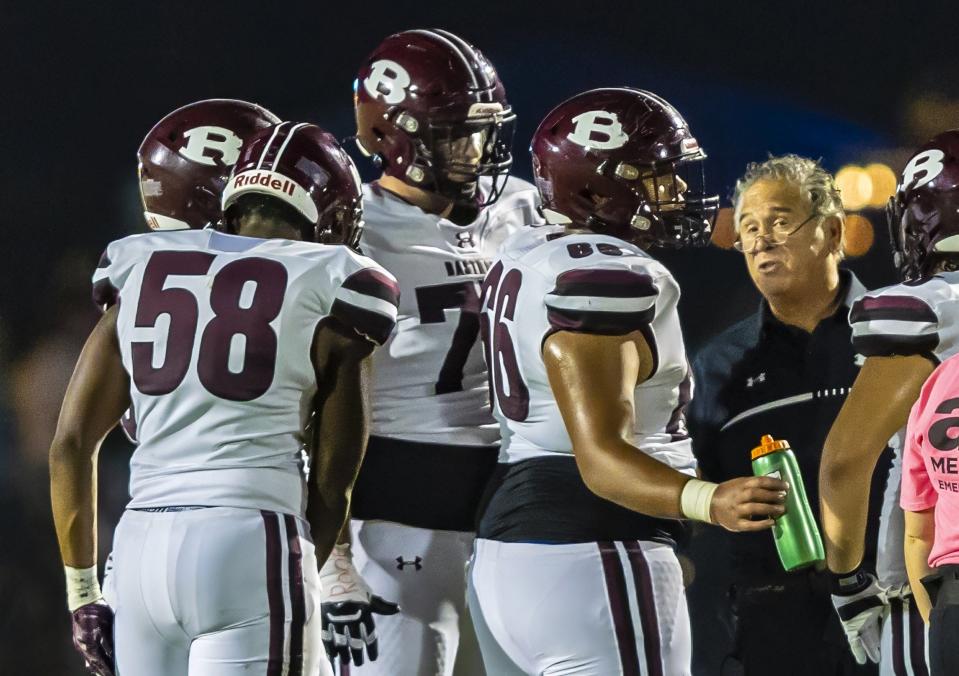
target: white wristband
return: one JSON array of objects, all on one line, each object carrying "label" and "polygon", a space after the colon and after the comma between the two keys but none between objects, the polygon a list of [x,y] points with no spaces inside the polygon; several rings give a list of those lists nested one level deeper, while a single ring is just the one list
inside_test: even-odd
[{"label": "white wristband", "polygon": [[684,486],[681,496],[681,511],[687,518],[713,524],[710,514],[710,508],[713,495],[718,487],[716,483],[694,479],[690,479]]},{"label": "white wristband", "polygon": [[80,607],[100,600],[102,595],[97,576],[97,570],[95,564],[93,567],[82,569],[65,566],[66,586],[68,600],[68,609],[72,612]]}]

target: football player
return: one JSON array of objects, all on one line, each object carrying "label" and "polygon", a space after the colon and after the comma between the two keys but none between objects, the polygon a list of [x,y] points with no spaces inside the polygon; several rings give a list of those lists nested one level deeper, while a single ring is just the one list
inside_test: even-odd
[{"label": "football player", "polygon": [[[496,461],[499,432],[490,412],[478,317],[480,283],[500,242],[519,227],[538,220],[536,190],[528,183],[509,176],[514,115],[495,69],[479,50],[456,35],[442,30],[410,30],[387,37],[361,65],[355,84],[357,144],[383,170],[380,179],[364,186],[365,225],[361,251],[397,275],[402,292],[396,334],[374,355],[373,416],[370,444],[353,496],[353,554],[345,538],[324,568],[325,638],[344,662],[382,656],[354,670],[361,675],[450,676],[456,661],[457,674],[482,674],[482,664],[466,611],[464,567],[471,553],[477,503]],[[395,613],[396,607],[371,594],[371,589],[401,606],[400,614],[379,615],[374,632],[371,613]]]},{"label": "football player", "polygon": [[[156,232],[119,239],[108,247],[94,276],[94,299],[107,310],[88,340],[67,391],[50,457],[54,518],[65,568],[75,644],[94,673],[155,676],[332,673],[320,641],[318,561],[326,559],[346,518],[350,490],[363,455],[368,428],[367,376],[370,352],[389,336],[395,321],[398,290],[394,279],[378,265],[345,247],[311,243],[353,241],[361,216],[361,187],[353,163],[331,135],[312,125],[286,122],[257,131],[243,147],[221,201],[229,234],[211,229]],[[140,443],[131,460],[131,499],[115,533],[113,564],[101,594],[95,571],[96,460],[99,443],[133,402]],[[307,445],[303,430],[309,414],[316,415],[309,503],[300,450]]]},{"label": "football player", "polygon": [[707,243],[719,198],[705,195],[702,162],[705,155],[680,113],[661,97],[635,88],[588,90],[557,106],[539,125],[531,145],[536,181],[550,225],[527,229],[508,240],[484,282],[480,299],[481,319],[495,413],[504,438],[499,468],[480,522],[469,582],[469,602],[488,673],[500,676],[519,674],[689,674],[690,630],[680,566],[672,547],[679,518],[698,519],[738,531],[763,530],[784,510],[785,483],[769,477],[739,478],[718,484],[698,480],[683,413],[692,391],[677,309],[680,290],[668,270],[645,252],[654,245],[675,247]]},{"label": "football player", "polygon": [[[959,129],[940,134],[916,151],[905,166],[899,186],[887,209],[895,263],[902,282],[864,295],[849,311],[854,345],[866,360],[827,438],[820,473],[821,506],[828,566],[835,575],[833,600],[858,660],[882,661],[883,672],[900,673],[905,662],[917,673],[926,673],[924,627],[911,597],[926,599],[926,590],[909,587],[901,555],[902,539],[897,537],[894,576],[878,580],[861,570],[869,480],[877,459],[887,442],[901,450],[902,432],[922,386],[939,362],[959,352],[959,225]],[[893,608],[888,621],[890,638],[880,645],[879,628],[887,600]],[[897,490],[889,520],[901,532],[904,523]],[[898,489],[900,483],[901,457],[897,457],[889,480]],[[903,643],[908,643],[908,656],[903,656]],[[909,524],[905,524],[905,538],[909,537]]]}]

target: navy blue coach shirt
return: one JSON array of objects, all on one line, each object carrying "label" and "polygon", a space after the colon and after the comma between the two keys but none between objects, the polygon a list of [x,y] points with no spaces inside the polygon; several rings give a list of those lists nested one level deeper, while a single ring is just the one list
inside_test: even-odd
[{"label": "navy blue coach shirt", "polygon": [[[789,442],[797,459],[811,507],[819,522],[818,475],[823,444],[865,359],[853,349],[847,317],[852,302],[866,290],[850,271],[841,270],[841,300],[833,314],[821,321],[811,333],[777,320],[764,299],[757,313],[736,324],[710,341],[698,354],[693,365],[695,391],[688,412],[688,422],[701,473],[705,479],[718,482],[752,474],[750,453],[765,433]],[[733,582],[739,586],[763,585],[787,575],[780,564],[770,530],[765,532],[728,534]],[[871,493],[864,565],[874,570],[879,516],[889,459],[877,464]]]}]

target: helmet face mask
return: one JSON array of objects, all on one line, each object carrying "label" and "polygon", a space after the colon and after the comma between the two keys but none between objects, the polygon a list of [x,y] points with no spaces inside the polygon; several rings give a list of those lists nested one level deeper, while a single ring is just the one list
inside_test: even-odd
[{"label": "helmet face mask", "polygon": [[343,244],[358,251],[363,228],[362,206],[358,204],[352,205],[336,205],[320,216],[319,222],[312,236],[312,240],[322,244]]},{"label": "helmet face mask", "polygon": [[[516,117],[510,109],[480,117],[470,117],[464,120],[449,123],[435,122],[428,125],[428,141],[423,144],[422,158],[426,164],[424,176],[432,179],[432,191],[457,202],[471,203],[481,207],[494,203],[500,196],[512,165],[512,148]],[[486,195],[477,195],[480,177],[489,177],[493,181],[490,193]]]},{"label": "helmet face mask", "polygon": [[[653,164],[638,180],[642,183],[643,191],[637,195],[638,205],[634,215],[629,221],[631,231],[628,239],[646,246],[677,248],[689,246],[704,246],[708,244],[718,209],[718,195],[707,195],[705,182],[704,155]],[[616,170],[617,176],[633,174],[633,169],[642,166],[637,162],[626,162],[619,165]]]}]

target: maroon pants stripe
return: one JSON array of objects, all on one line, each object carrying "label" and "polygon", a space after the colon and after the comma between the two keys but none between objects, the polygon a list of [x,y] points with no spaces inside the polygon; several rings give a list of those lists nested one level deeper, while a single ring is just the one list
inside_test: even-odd
[{"label": "maroon pants stripe", "polygon": [[905,665],[904,635],[902,605],[902,600],[898,598],[894,598],[890,600],[890,607],[889,620],[892,624],[892,647],[893,669],[895,676],[908,676]]},{"label": "maroon pants stripe", "polygon": [[649,676],[663,676],[663,668],[660,637],[652,580],[648,564],[638,541],[625,541],[624,545],[631,565],[638,601],[641,621],[647,672]]},{"label": "maroon pants stripe", "polygon": [[909,602],[910,651],[910,660],[914,676],[929,676],[929,672],[926,664],[925,651],[925,625],[913,597]]},{"label": "maroon pants stripe", "polygon": [[284,515],[289,555],[289,579],[291,610],[290,663],[288,676],[302,676],[304,658],[303,651],[303,645],[305,618],[305,595],[302,562],[302,553],[298,533],[296,519],[291,515]]},{"label": "maroon pants stripe", "polygon": [[261,511],[266,534],[266,553],[267,593],[270,619],[267,676],[281,676],[283,667],[285,611],[282,578],[282,545],[279,529],[279,519],[276,513]]},{"label": "maroon pants stripe", "polygon": [[624,572],[614,543],[610,542],[597,543],[600,552],[610,608],[622,667],[622,676],[637,676],[641,674],[635,639],[635,633],[632,621]]}]

